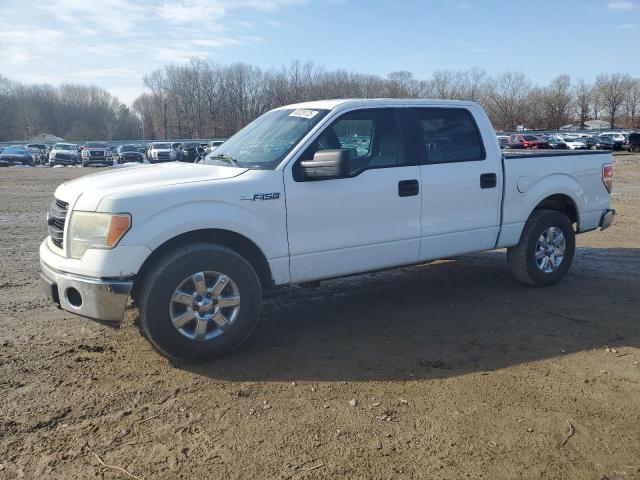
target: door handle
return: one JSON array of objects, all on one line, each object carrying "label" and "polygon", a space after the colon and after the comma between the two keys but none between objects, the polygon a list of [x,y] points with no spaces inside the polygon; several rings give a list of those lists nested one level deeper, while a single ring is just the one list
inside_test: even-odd
[{"label": "door handle", "polygon": [[481,189],[494,188],[497,186],[497,175],[494,173],[484,173],[480,175],[480,185]]},{"label": "door handle", "polygon": [[398,194],[400,197],[413,196],[418,195],[419,191],[419,185],[418,180],[414,179],[410,180],[403,180],[398,182]]}]

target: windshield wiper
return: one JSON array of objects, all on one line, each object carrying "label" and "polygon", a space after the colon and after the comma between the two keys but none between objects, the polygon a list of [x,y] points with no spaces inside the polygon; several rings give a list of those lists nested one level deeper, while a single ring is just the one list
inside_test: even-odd
[{"label": "windshield wiper", "polygon": [[235,166],[239,166],[237,160],[227,155],[223,154],[218,154],[216,155],[210,156],[209,158],[222,160]]}]

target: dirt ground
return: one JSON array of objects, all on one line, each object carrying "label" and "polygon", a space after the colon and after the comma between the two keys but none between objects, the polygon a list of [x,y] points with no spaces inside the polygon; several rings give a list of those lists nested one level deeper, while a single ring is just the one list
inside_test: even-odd
[{"label": "dirt ground", "polygon": [[156,353],[138,331],[135,309],[130,309],[123,324],[102,324],[59,311],[44,299],[38,284],[38,245],[46,234],[45,215],[57,184],[87,173],[87,169],[0,169],[0,478],[289,479],[345,478],[354,479],[517,479],[639,479],[640,471],[640,156],[618,155],[613,203],[619,214],[611,230],[580,235],[573,268],[562,283],[549,289],[529,289],[511,279],[503,252],[477,254],[431,264],[321,283],[319,287],[294,287],[269,294],[256,332],[238,353],[222,360],[197,366],[171,363]]}]

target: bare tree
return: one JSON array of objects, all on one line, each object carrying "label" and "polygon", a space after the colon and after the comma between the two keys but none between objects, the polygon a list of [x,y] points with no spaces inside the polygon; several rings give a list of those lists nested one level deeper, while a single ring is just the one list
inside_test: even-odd
[{"label": "bare tree", "polygon": [[626,93],[624,105],[626,118],[625,122],[625,126],[632,128],[640,126],[638,115],[640,108],[640,79],[632,79],[630,82]]},{"label": "bare tree", "polygon": [[573,96],[570,78],[568,75],[562,75],[552,80],[549,86],[543,89],[540,101],[542,102],[545,116],[543,124],[545,128],[558,129],[569,122],[573,115]]},{"label": "bare tree", "polygon": [[593,87],[584,80],[580,78],[574,88],[574,92],[577,114],[581,130],[586,128],[586,122],[590,119],[590,115],[593,103],[595,102]]},{"label": "bare tree", "polygon": [[530,90],[530,83],[526,76],[520,72],[504,72],[488,82],[486,94],[486,107],[495,127],[504,130],[512,130],[524,123],[527,97]]},{"label": "bare tree", "polygon": [[624,104],[626,93],[631,82],[631,78],[628,74],[616,73],[614,74],[603,74],[598,76],[595,83],[595,88],[602,106],[606,113],[611,128],[614,128],[618,114]]}]

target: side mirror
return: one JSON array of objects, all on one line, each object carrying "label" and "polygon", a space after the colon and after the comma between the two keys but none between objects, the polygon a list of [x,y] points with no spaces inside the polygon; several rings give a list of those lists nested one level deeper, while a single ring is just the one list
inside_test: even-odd
[{"label": "side mirror", "polygon": [[321,150],[315,153],[313,160],[309,161],[304,161],[300,162],[302,177],[307,180],[321,180],[342,178],[350,176],[349,156],[348,151],[344,149],[329,149],[327,150]]}]

